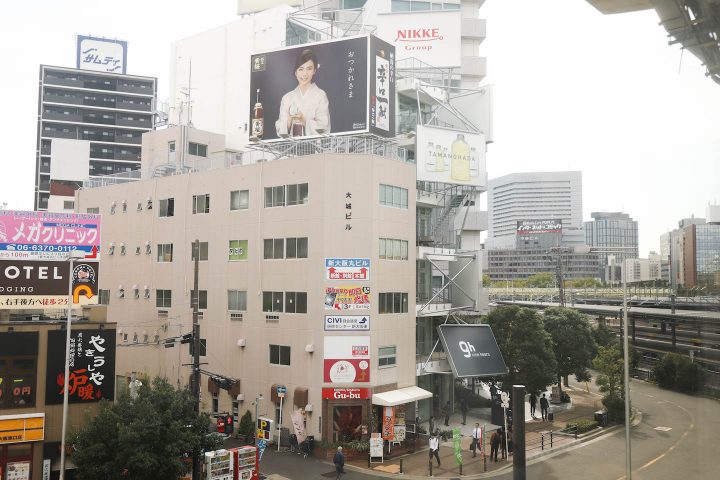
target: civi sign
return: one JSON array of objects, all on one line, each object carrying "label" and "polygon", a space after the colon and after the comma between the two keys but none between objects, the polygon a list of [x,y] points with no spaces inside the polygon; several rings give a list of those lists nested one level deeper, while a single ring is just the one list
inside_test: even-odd
[{"label": "civi sign", "polygon": [[371,389],[367,388],[322,388],[322,399],[339,400],[365,400],[371,398]]}]

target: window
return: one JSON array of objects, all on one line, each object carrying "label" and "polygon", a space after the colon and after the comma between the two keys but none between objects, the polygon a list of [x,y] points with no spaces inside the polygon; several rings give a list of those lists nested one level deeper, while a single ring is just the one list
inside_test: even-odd
[{"label": "window", "polygon": [[26,408],[35,406],[36,377],[37,367],[36,369],[37,359],[35,352],[35,356],[0,356],[0,410],[8,408]]},{"label": "window", "polygon": [[247,307],[247,292],[240,290],[228,290],[228,311],[246,311]]},{"label": "window", "polygon": [[110,297],[110,290],[106,290],[100,289],[99,292],[99,304],[104,305],[109,305]]},{"label": "window", "polygon": [[249,208],[249,190],[237,190],[230,192],[230,210],[232,211],[245,209]]},{"label": "window", "polygon": [[263,312],[283,312],[283,292],[273,292],[263,291]]},{"label": "window", "polygon": [[388,185],[380,184],[379,195],[380,205],[406,209],[408,208],[408,190],[404,188]]},{"label": "window", "polygon": [[[199,249],[200,253],[199,260],[202,261],[208,261],[208,242],[199,242]],[[198,245],[197,246],[194,241],[191,245],[191,260],[194,261],[196,257],[197,253]]]},{"label": "window", "polygon": [[210,198],[209,194],[204,194],[200,195],[193,195],[193,207],[192,214],[205,214],[209,213],[210,207]]},{"label": "window", "polygon": [[391,292],[389,293],[379,293],[379,300],[378,313],[382,314],[387,313],[408,313],[408,294],[399,292]]},{"label": "window", "polygon": [[229,240],[229,250],[228,257],[229,261],[236,261],[247,260],[248,244],[248,240]]},{"label": "window", "polygon": [[207,145],[191,142],[189,142],[188,149],[189,154],[203,157],[207,157]]},{"label": "window", "polygon": [[402,260],[408,260],[408,241],[396,239],[379,238],[379,259]]},{"label": "window", "polygon": [[281,207],[285,205],[285,186],[277,186],[275,187],[265,187],[265,208],[274,207]]},{"label": "window", "polygon": [[277,345],[269,344],[269,356],[270,364],[290,366],[290,346]]},{"label": "window", "polygon": [[396,346],[388,346],[386,347],[380,347],[378,350],[378,367],[381,368],[388,367],[392,367],[396,365]]},{"label": "window", "polygon": [[301,237],[299,238],[286,238],[286,258],[290,259],[293,258],[308,258],[308,237]]},{"label": "window", "polygon": [[168,198],[166,199],[159,199],[159,208],[158,212],[159,217],[174,217],[174,198]]},{"label": "window", "polygon": [[[198,290],[199,298],[198,309],[207,309],[207,290]],[[190,293],[191,301],[190,305],[192,309],[196,302],[196,298],[194,289]]]},{"label": "window", "polygon": [[168,144],[168,149],[169,153],[175,153],[176,149],[175,151],[176,144],[175,141],[169,141]]},{"label": "window", "polygon": [[307,292],[285,292],[285,313],[307,313]]},{"label": "window", "polygon": [[287,205],[293,205],[308,204],[308,186],[307,182],[302,184],[297,184],[287,185]]},{"label": "window", "polygon": [[284,239],[281,238],[277,239],[264,239],[264,259],[282,259],[284,252]]},{"label": "window", "polygon": [[157,262],[172,262],[173,256],[173,244],[157,244]]},{"label": "window", "polygon": [[100,212],[100,211],[99,207],[89,207],[86,209],[86,213],[91,214],[99,214]]},{"label": "window", "polygon": [[171,308],[172,304],[172,290],[156,289],[156,307],[161,308]]}]

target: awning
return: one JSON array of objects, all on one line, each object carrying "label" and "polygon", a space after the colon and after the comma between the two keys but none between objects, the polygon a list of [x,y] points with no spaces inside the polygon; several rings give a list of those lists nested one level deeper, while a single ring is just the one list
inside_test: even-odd
[{"label": "awning", "polygon": [[395,406],[425,399],[432,397],[432,393],[416,386],[413,386],[404,388],[376,394],[372,394],[372,404],[383,406]]}]

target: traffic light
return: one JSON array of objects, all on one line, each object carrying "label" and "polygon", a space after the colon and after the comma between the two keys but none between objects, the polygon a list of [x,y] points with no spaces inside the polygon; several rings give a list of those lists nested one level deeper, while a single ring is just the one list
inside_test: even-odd
[{"label": "traffic light", "polygon": [[233,433],[234,425],[234,420],[232,415],[228,415],[226,418],[225,425],[225,431],[228,435]]},{"label": "traffic light", "polygon": [[193,334],[191,333],[186,333],[188,334],[183,334],[181,339],[180,342],[182,344],[187,344],[192,342],[193,338]]},{"label": "traffic light", "polygon": [[221,416],[217,418],[217,432],[220,433],[225,433],[225,416]]}]

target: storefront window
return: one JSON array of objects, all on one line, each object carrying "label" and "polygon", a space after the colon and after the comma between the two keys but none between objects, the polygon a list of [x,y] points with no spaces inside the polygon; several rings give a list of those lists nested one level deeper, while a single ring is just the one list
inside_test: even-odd
[{"label": "storefront window", "polygon": [[362,410],[362,406],[338,406],[333,408],[333,422],[334,434],[337,442],[348,442],[354,440],[359,440],[361,436]]}]

